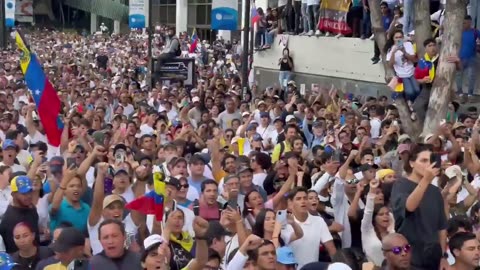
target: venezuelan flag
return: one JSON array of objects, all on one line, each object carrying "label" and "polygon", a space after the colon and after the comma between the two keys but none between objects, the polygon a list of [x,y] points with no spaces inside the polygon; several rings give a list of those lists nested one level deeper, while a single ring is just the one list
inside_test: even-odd
[{"label": "venezuelan flag", "polygon": [[61,111],[61,103],[57,93],[45,75],[41,66],[37,59],[36,55],[30,51],[21,35],[16,31],[16,42],[18,47],[21,52],[20,63],[21,68],[24,75],[27,86],[35,102],[40,120],[44,128],[49,144],[59,147],[63,128],[63,123],[60,117]]},{"label": "venezuelan flag", "polygon": [[196,29],[194,29],[191,39],[191,45],[189,51],[189,53],[194,53],[197,47],[198,41],[199,40],[196,32]]},{"label": "venezuelan flag", "polygon": [[154,189],[146,194],[132,201],[126,205],[127,209],[138,211],[146,215],[151,214],[155,215],[156,221],[161,221],[163,218],[164,207],[163,204],[166,197],[166,185],[164,181],[164,173],[160,172],[154,172],[153,175]]}]

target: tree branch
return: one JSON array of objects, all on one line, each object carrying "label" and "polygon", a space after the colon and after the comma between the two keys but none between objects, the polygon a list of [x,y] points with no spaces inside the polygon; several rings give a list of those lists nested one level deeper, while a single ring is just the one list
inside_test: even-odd
[{"label": "tree branch", "polygon": [[[368,0],[369,4],[371,18],[372,30],[375,36],[375,40],[377,43],[380,49],[382,57],[382,62],[384,67],[385,73],[385,81],[388,82],[395,76],[394,70],[391,68],[385,60],[386,58],[386,53],[383,49],[385,46],[387,40],[385,30],[383,27],[382,18],[380,7],[381,0]],[[410,111],[405,101],[402,97],[398,97],[396,101],[396,106],[398,110],[403,127],[408,134],[415,139],[420,133],[421,129],[421,125],[420,121],[412,121],[410,117],[411,115]]]},{"label": "tree branch", "polygon": [[452,85],[455,79],[456,65],[457,64],[446,61],[448,57],[454,55],[454,56],[458,55],[461,43],[463,22],[466,12],[465,8],[466,4],[466,0],[448,0],[445,11],[444,30],[442,37],[442,44],[439,62],[434,80],[424,127],[423,132],[424,134],[431,133],[436,130],[440,123],[441,119],[445,118],[449,103],[451,100],[451,91]]},{"label": "tree branch", "polygon": [[[414,7],[413,5],[415,20],[415,40],[418,58],[423,57],[425,53],[425,49],[423,43],[426,39],[432,37],[431,25],[430,14],[430,1],[414,1]],[[407,33],[403,33],[406,35]]]}]

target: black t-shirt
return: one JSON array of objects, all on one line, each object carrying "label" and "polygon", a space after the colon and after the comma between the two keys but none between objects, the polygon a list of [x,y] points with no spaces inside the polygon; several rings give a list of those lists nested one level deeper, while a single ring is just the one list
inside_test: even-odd
[{"label": "black t-shirt", "polygon": [[[280,71],[292,71],[292,69],[289,65],[287,59],[282,59],[280,63]],[[288,56],[288,57],[292,63],[293,65],[293,61],[292,57]]]},{"label": "black t-shirt", "polygon": [[24,258],[20,256],[18,251],[14,253],[11,257],[14,262],[19,264],[17,269],[26,270],[35,269],[39,261],[40,261],[54,255],[53,251],[47,247],[39,246],[37,250],[37,252],[35,256],[28,258]]},{"label": "black t-shirt", "polygon": [[13,234],[13,229],[18,223],[23,222],[29,224],[35,234],[36,243],[40,243],[39,237],[40,233],[38,227],[38,221],[39,219],[36,207],[28,208],[22,208],[9,205],[1,221],[0,226],[0,234],[4,241],[7,253],[15,253],[18,249],[15,244]]},{"label": "black t-shirt", "polygon": [[427,188],[419,205],[414,212],[409,212],[406,208],[406,202],[409,195],[414,191],[418,184],[405,178],[401,178],[394,183],[392,190],[391,201],[392,209],[395,221],[395,231],[405,236],[412,247],[412,265],[418,267],[429,269],[438,269],[439,264],[442,257],[442,251],[439,239],[439,231],[447,229],[447,221],[444,209],[444,202],[439,188],[431,184]]},{"label": "black t-shirt", "polygon": [[98,57],[97,55],[97,60],[98,66],[105,69],[107,68],[108,56],[104,55],[99,55]]}]

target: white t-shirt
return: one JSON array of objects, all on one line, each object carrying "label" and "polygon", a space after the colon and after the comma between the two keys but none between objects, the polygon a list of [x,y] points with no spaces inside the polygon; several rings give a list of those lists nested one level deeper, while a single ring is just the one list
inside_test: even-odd
[{"label": "white t-shirt", "polygon": [[[92,226],[90,226],[87,222],[88,232],[92,250],[92,254],[95,255],[103,251],[103,248],[100,242],[98,232],[99,227],[100,223],[104,221],[103,216],[96,225]],[[125,229],[127,236],[127,240],[130,235],[136,235],[138,230],[138,228],[134,223],[131,217],[131,213],[123,220],[124,226],[125,224]]]},{"label": "white t-shirt", "polygon": [[132,104],[127,104],[127,106],[120,105],[123,107],[123,112],[124,116],[130,117],[129,116],[134,112],[134,108]]},{"label": "white t-shirt", "polygon": [[226,263],[232,252],[236,250],[239,246],[239,242],[238,235],[236,234],[232,237],[226,236],[225,239],[226,244],[225,255],[223,261],[224,265],[225,264],[222,268],[223,269],[227,269],[228,264]]},{"label": "white t-shirt", "polygon": [[124,193],[120,194],[119,195],[123,197],[127,203],[128,203],[134,200],[135,199],[135,195],[132,188],[132,185],[130,185],[125,191]]},{"label": "white t-shirt", "polygon": [[[15,163],[11,166],[9,166],[12,170],[12,173],[21,172],[25,172],[25,173],[27,172],[25,168],[26,167],[20,166],[22,165],[16,164]],[[0,162],[0,165],[3,166],[7,166],[7,165],[2,162]]]},{"label": "white t-shirt", "polygon": [[[397,76],[401,78],[409,78],[413,76],[415,68],[412,62],[406,59],[403,52],[399,50],[397,50],[395,54],[395,58],[394,69],[396,73]],[[405,52],[409,54],[409,55],[413,55],[415,54],[413,46],[411,42],[404,42],[403,45],[405,49]],[[389,62],[392,56],[392,52],[390,49],[387,54],[386,59]]]},{"label": "white t-shirt", "polygon": [[141,135],[146,135],[144,134],[153,135],[154,133],[154,129],[147,124],[142,124],[140,127]]},{"label": "white t-shirt", "polygon": [[319,5],[320,3],[320,1],[318,0],[308,0],[306,1],[308,6],[315,5]]},{"label": "white t-shirt", "polygon": [[293,233],[293,229],[291,225],[287,225],[281,232],[281,236],[285,243],[289,243],[289,245],[292,249],[296,260],[298,264],[298,269],[300,269],[306,264],[318,261],[319,255],[319,249],[320,245],[333,240],[332,236],[328,229],[328,227],[322,217],[309,215],[305,222],[299,222],[295,217],[295,221],[299,224],[303,231],[303,237],[292,242],[289,241]]},{"label": "white t-shirt", "polygon": [[263,188],[263,184],[265,179],[267,176],[267,174],[263,172],[262,173],[258,173],[253,175],[253,182],[254,184]]}]

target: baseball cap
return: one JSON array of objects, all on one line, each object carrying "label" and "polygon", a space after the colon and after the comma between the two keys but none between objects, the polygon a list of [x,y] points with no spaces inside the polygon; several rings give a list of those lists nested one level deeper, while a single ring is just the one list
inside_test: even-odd
[{"label": "baseball cap", "polygon": [[10,139],[6,139],[3,144],[2,147],[3,150],[5,150],[9,148],[12,148],[17,149],[17,146],[14,141]]},{"label": "baseball cap", "polygon": [[277,262],[284,265],[288,265],[295,264],[297,263],[295,258],[294,255],[292,248],[288,246],[284,246],[279,248],[276,250],[277,259]]},{"label": "baseball cap", "polygon": [[255,141],[263,141],[263,139],[260,134],[256,133],[257,134],[254,134],[252,138],[254,142]]},{"label": "baseball cap", "polygon": [[256,126],[254,124],[250,123],[250,125],[249,123],[246,129],[246,131],[256,130]]},{"label": "baseball cap", "polygon": [[202,163],[205,165],[207,163],[203,156],[201,154],[197,153],[193,155],[192,155],[189,161],[189,164],[193,164]]},{"label": "baseball cap", "polygon": [[64,164],[65,164],[64,158],[60,156],[56,156],[52,158],[49,163],[50,169],[52,173],[58,173],[62,172]]},{"label": "baseball cap", "polygon": [[103,205],[102,209],[104,209],[108,207],[110,205],[115,202],[121,202],[123,206],[125,204],[125,200],[120,195],[116,194],[112,194],[107,196],[103,199]]},{"label": "baseball cap", "polygon": [[291,115],[287,115],[285,119],[285,120],[287,123],[291,121],[291,120],[295,120],[296,122],[296,120],[295,116]]},{"label": "baseball cap", "polygon": [[168,177],[166,177],[165,182],[167,185],[171,185],[176,187],[177,188],[181,187],[180,186],[180,182],[177,178],[170,176]]},{"label": "baseball cap", "polygon": [[338,263],[333,263],[329,265],[327,269],[330,270],[352,270],[347,264],[343,263],[336,262]]},{"label": "baseball cap", "polygon": [[192,100],[193,103],[198,102],[200,102],[200,98],[196,96],[197,97],[193,97]]},{"label": "baseball cap", "polygon": [[259,107],[261,105],[266,105],[265,101],[262,100],[258,102],[257,107]]},{"label": "baseball cap", "polygon": [[250,115],[250,112],[246,111],[242,113],[242,117],[245,117]]},{"label": "baseball cap", "polygon": [[385,176],[392,174],[395,174],[395,171],[391,169],[381,169],[376,172],[376,179],[381,180],[382,180],[386,177]]},{"label": "baseball cap", "polygon": [[22,175],[23,176],[18,176],[13,178],[10,183],[11,191],[14,192],[18,192],[21,194],[25,194],[30,192],[34,189],[33,188],[32,182],[28,176]]},{"label": "baseball cap", "polygon": [[128,175],[130,174],[129,172],[129,168],[125,166],[119,166],[114,169],[114,176],[118,175],[123,173]]},{"label": "baseball cap", "polygon": [[124,144],[123,144],[119,143],[121,144],[116,144],[113,150],[113,154],[114,153],[118,150],[123,149],[121,150],[127,151],[127,146]]},{"label": "baseball cap", "polygon": [[242,167],[241,167],[237,170],[237,174],[244,173],[242,172],[248,171],[253,172],[253,171],[250,167],[244,166]]},{"label": "baseball cap", "polygon": [[406,134],[403,134],[399,136],[397,140],[399,144],[401,144],[405,142],[407,140],[411,140],[411,137],[410,136]]},{"label": "baseball cap", "polygon": [[0,269],[5,270],[9,270],[14,269],[15,266],[18,265],[18,264],[14,262],[10,255],[4,252],[1,252],[0,255]]},{"label": "baseball cap", "polygon": [[154,245],[163,243],[165,241],[163,237],[157,234],[153,234],[144,239],[144,249],[147,250],[154,246]]},{"label": "baseball cap", "polygon": [[268,117],[269,119],[270,116],[268,112],[260,112],[260,116],[261,118]]},{"label": "baseball cap", "polygon": [[401,144],[397,147],[397,151],[400,155],[401,154],[406,151],[409,151],[410,149],[410,145],[406,144]]},{"label": "baseball cap", "polygon": [[77,229],[73,227],[68,227],[62,229],[59,236],[57,240],[50,245],[50,248],[55,252],[61,253],[66,252],[67,252],[73,248],[81,246],[84,246],[85,242],[85,238],[83,233]]}]

